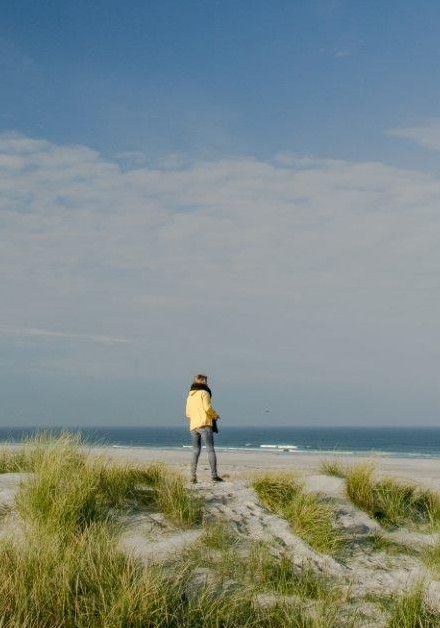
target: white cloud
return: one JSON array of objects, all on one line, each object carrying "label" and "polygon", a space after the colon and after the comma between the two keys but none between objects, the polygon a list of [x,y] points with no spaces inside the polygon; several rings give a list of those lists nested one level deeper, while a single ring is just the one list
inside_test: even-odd
[{"label": "white cloud", "polygon": [[18,136],[0,136],[0,288],[2,296],[1,326],[33,331],[34,339],[58,332],[72,338],[108,339],[113,345],[97,352],[80,342],[55,356],[42,352],[41,365],[104,374],[144,377],[165,377],[205,368],[225,377],[306,381],[383,382],[392,377],[400,382],[433,382],[439,367],[439,289],[440,179],[420,172],[399,169],[377,162],[351,162],[284,154],[269,162],[246,157],[194,162],[166,160],[156,166],[126,169],[85,146],[65,146]]},{"label": "white cloud", "polygon": [[434,119],[422,125],[404,128],[400,128],[392,129],[387,132],[388,136],[409,140],[431,150],[440,150],[440,119]]},{"label": "white cloud", "polygon": [[127,339],[101,335],[97,334],[80,334],[33,328],[18,328],[4,325],[0,325],[0,336],[13,337],[20,339],[26,338],[56,340],[83,341],[106,345],[113,345],[128,342]]}]

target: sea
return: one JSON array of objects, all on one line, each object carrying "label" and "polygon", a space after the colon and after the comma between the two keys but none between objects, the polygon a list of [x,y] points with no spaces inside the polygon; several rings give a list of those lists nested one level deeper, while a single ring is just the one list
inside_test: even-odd
[{"label": "sea", "polygon": [[[272,427],[221,427],[216,437],[216,448],[220,450],[242,450],[273,451],[286,456],[314,453],[358,455],[372,454],[394,456],[435,458],[440,457],[440,427],[298,427],[294,426]],[[190,436],[185,426],[155,427],[52,427],[48,428],[34,427],[19,428],[9,427],[0,428],[0,442],[19,442],[30,438],[40,431],[48,431],[56,435],[66,430],[80,434],[86,443],[110,446],[117,448],[130,447],[167,448],[183,449],[190,446]]]}]

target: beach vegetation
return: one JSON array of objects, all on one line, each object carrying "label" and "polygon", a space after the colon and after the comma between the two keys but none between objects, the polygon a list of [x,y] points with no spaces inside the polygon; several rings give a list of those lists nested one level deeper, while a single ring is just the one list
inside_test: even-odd
[{"label": "beach vegetation", "polygon": [[[0,627],[49,628],[162,628],[247,628],[337,628],[342,618],[346,626],[356,626],[355,607],[346,584],[319,573],[305,562],[297,566],[289,551],[277,543],[269,543],[250,538],[235,520],[203,520],[203,503],[182,477],[161,464],[143,465],[118,464],[89,453],[78,436],[67,434],[26,443],[26,448],[14,450],[3,467],[29,473],[22,479],[17,496],[17,511],[8,516],[0,540]],[[264,506],[288,521],[294,532],[318,551],[332,554],[339,550],[342,539],[334,526],[331,506],[305,490],[302,484],[291,474],[265,474],[254,478],[253,486]],[[118,539],[127,513],[160,512],[176,526],[184,529],[198,526],[202,533],[198,541],[165,564],[142,564],[131,554],[124,553]],[[436,625],[423,603],[423,592],[420,587],[394,601],[384,600],[391,627]],[[429,558],[427,550],[423,559],[434,568],[440,563],[440,549],[432,548]],[[389,541],[382,535],[377,535],[377,549],[387,549]],[[367,477],[375,484],[372,471]]]},{"label": "beach vegetation", "polygon": [[267,544],[255,541],[250,547],[246,562],[246,571],[252,580],[254,585],[258,590],[271,591],[285,595],[295,595],[303,599],[319,599],[329,601],[335,601],[340,594],[335,583],[323,576],[319,576],[309,567],[305,564],[300,569],[293,564],[292,559],[287,553],[277,553]]},{"label": "beach vegetation", "polygon": [[424,599],[424,586],[423,582],[417,583],[408,591],[394,599],[385,601],[385,606],[390,612],[388,623],[388,628],[438,628],[440,624],[438,615],[429,610],[426,605]]},{"label": "beach vegetation", "polygon": [[346,473],[346,489],[347,495],[352,502],[384,525],[389,526],[409,525],[416,526],[427,526],[432,529],[440,527],[440,494],[434,491],[422,488],[408,482],[400,482],[392,478],[374,479],[374,467],[371,463],[352,466]]},{"label": "beach vegetation", "polygon": [[346,466],[337,458],[325,460],[320,464],[320,470],[323,474],[335,477],[345,478],[347,470]]},{"label": "beach vegetation", "polygon": [[189,490],[186,494],[184,479],[159,464],[144,468],[113,465],[99,458],[87,455],[76,435],[64,434],[54,438],[38,439],[33,449],[31,442],[25,446],[25,457],[15,451],[7,458],[10,469],[32,471],[21,483],[17,497],[17,509],[20,517],[22,534],[5,536],[0,540],[0,626],[64,626],[68,627],[173,626],[185,625],[186,613],[199,612],[186,604],[179,574],[171,579],[156,568],[146,570],[131,557],[126,556],[118,547],[118,513],[144,507],[163,508],[174,523],[186,527],[200,522],[202,504]]},{"label": "beach vegetation", "polygon": [[192,591],[188,563],[175,564],[172,571],[157,567],[142,568],[134,559],[118,551],[116,532],[106,523],[98,522],[69,538],[28,530],[25,544],[7,540],[0,541],[0,626],[35,626],[77,628],[101,627],[106,628],[140,628],[145,626],[179,628],[231,626],[278,628],[298,628],[308,626],[336,626],[324,604],[321,618],[311,621],[302,602],[295,597],[289,600],[283,599],[269,606],[259,604],[255,589],[242,585],[233,590],[224,591],[209,584]]},{"label": "beach vegetation", "polygon": [[[208,535],[203,535],[201,539],[188,550],[182,559],[190,575],[192,570],[207,569],[218,590],[226,589],[241,590],[255,600],[254,604],[266,604],[268,599],[271,606],[286,605],[295,619],[293,626],[338,626],[338,615],[347,597],[346,592],[341,589],[336,581],[316,572],[309,565],[296,566],[288,552],[263,541],[251,541],[224,527],[218,528],[208,525]],[[214,530],[215,544],[213,546],[211,534]]]},{"label": "beach vegetation", "polygon": [[27,444],[25,461],[34,472],[22,483],[17,499],[18,509],[23,518],[55,530],[63,530],[65,534],[83,529],[92,522],[107,519],[121,512],[147,507],[160,511],[178,527],[189,527],[201,522],[202,514],[202,504],[200,499],[186,487],[184,479],[178,474],[168,470],[162,465],[138,466],[118,465],[90,455],[82,448],[80,438],[74,435],[65,434],[45,441],[38,439],[33,449],[32,443]]},{"label": "beach vegetation", "polygon": [[203,546],[209,549],[216,550],[227,550],[236,545],[239,540],[238,534],[229,526],[227,521],[217,520],[218,521],[205,522],[203,529],[203,534],[200,541]]},{"label": "beach vegetation", "polygon": [[305,491],[301,483],[289,474],[265,474],[255,478],[252,485],[263,505],[270,510],[288,521],[293,531],[317,551],[324,553],[335,554],[340,548],[342,540],[340,534],[334,526],[333,513],[331,506],[319,500],[317,496]]},{"label": "beach vegetation", "polygon": [[440,578],[440,539],[432,545],[428,547],[423,550],[420,556],[422,560],[426,565],[433,573],[437,578]]},{"label": "beach vegetation", "polygon": [[383,531],[377,531],[366,538],[364,542],[366,544],[374,551],[383,552],[390,555],[398,555],[400,554],[415,555],[419,554],[417,550],[407,545],[405,545],[386,536]]},{"label": "beach vegetation", "polygon": [[[31,472],[35,471],[39,464],[41,459],[50,447],[54,445],[59,439],[51,435],[50,432],[42,431],[36,434],[32,437],[25,440],[19,444],[2,445],[0,449],[0,473],[10,473]],[[66,432],[60,435],[61,439],[68,437],[70,441],[76,440],[79,444],[79,438],[76,434]]]}]

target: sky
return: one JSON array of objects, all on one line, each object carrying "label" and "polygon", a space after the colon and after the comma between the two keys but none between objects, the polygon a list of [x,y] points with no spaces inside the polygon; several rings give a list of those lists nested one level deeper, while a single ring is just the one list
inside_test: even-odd
[{"label": "sky", "polygon": [[433,0],[387,2],[351,0],[265,1],[257,0],[64,1],[15,1],[0,8],[0,425],[178,425],[184,420],[184,399],[192,375],[207,371],[214,391],[214,402],[227,425],[438,425],[440,417],[440,109],[440,5]]}]

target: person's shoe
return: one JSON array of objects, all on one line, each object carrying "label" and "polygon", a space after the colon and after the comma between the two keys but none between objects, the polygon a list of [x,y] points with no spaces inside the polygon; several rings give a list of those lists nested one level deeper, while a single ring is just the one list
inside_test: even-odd
[{"label": "person's shoe", "polygon": [[224,482],[223,478],[219,477],[220,476],[216,476],[212,478],[212,481],[215,482]]},{"label": "person's shoe", "polygon": [[197,481],[196,477],[193,477],[190,479],[190,483],[195,484],[197,483]]}]

